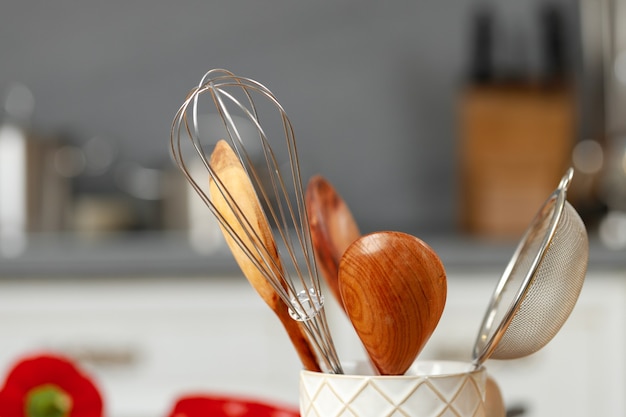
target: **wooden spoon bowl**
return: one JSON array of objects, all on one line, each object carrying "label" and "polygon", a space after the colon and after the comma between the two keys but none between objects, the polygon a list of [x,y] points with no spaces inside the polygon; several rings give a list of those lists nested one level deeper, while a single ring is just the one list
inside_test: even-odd
[{"label": "wooden spoon bowl", "polygon": [[401,232],[377,232],[363,236],[350,245],[340,261],[338,280],[339,288],[346,312],[350,319],[378,372],[383,375],[403,375],[414,361],[437,326],[444,308],[447,295],[447,280],[442,262],[432,248],[418,238]]}]

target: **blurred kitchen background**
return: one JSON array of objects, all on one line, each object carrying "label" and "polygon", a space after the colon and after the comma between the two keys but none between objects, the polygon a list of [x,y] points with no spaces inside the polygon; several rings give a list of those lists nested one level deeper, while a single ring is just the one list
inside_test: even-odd
[{"label": "blurred kitchen background", "polygon": [[[391,229],[413,233],[431,242],[451,271],[502,270],[521,232],[570,165],[576,170],[569,198],[586,222],[592,244],[590,269],[624,275],[626,265],[626,2],[622,0],[432,1],[393,2],[359,1],[322,2],[265,0],[103,2],[4,0],[0,10],[0,268],[2,312],[16,328],[34,315],[25,305],[45,312],[46,296],[32,294],[38,288],[62,298],[69,288],[85,297],[108,293],[117,304],[102,304],[103,313],[128,302],[129,312],[155,288],[126,278],[162,277],[158,284],[175,293],[186,285],[210,285],[202,278],[238,274],[233,262],[204,209],[170,159],[169,138],[172,119],[187,94],[210,68],[224,68],[262,82],[276,94],[294,124],[305,181],[316,173],[327,177],[347,201],[363,232]],[[13,342],[14,351],[31,346],[62,346],[93,361],[132,362],[142,353],[93,333],[86,350],[78,330],[75,344],[32,331],[34,341]],[[143,414],[120,400],[113,407],[121,416]],[[121,378],[111,390],[122,397],[129,379]],[[156,297],[152,306],[159,312],[162,300]],[[92,304],[84,301],[77,311]]]},{"label": "blurred kitchen background", "polygon": [[625,35],[619,31],[619,2],[537,1],[520,2],[448,1],[432,4],[416,2],[400,5],[345,2],[335,5],[249,1],[173,4],[132,2],[121,11],[115,5],[100,4],[5,2],[2,15],[0,89],[4,96],[0,222],[3,255],[10,257],[28,249],[27,241],[73,237],[132,236],[185,231],[190,224],[192,211],[179,191],[185,182],[171,163],[168,144],[171,121],[185,95],[209,68],[220,67],[259,80],[275,92],[287,110],[296,129],[305,182],[312,174],[323,173],[338,189],[352,208],[364,231],[396,229],[420,234],[515,238],[569,164],[578,169],[572,199],[594,233],[608,214],[617,225],[606,235],[607,245],[626,247],[622,211],[625,207],[621,105],[626,98],[623,46]]}]

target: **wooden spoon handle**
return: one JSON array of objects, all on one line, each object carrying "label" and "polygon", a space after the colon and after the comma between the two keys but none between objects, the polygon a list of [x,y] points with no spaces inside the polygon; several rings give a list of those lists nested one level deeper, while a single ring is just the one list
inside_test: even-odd
[{"label": "wooden spoon handle", "polygon": [[[320,367],[303,325],[290,317],[288,307],[280,298],[268,280],[267,275],[280,279],[284,276],[277,248],[268,222],[262,210],[255,190],[239,159],[227,142],[221,139],[216,145],[210,159],[210,166],[228,192],[223,192],[213,178],[209,177],[209,191],[213,205],[229,227],[220,224],[221,230],[234,257],[243,273],[261,297],[278,317],[288,334],[296,350],[305,369],[320,372]],[[232,236],[231,232],[238,237],[239,242]],[[249,250],[244,250],[241,245]]]}]

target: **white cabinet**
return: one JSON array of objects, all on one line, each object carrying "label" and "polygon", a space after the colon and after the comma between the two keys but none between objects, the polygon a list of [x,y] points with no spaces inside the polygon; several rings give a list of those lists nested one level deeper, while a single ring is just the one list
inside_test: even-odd
[{"label": "white cabinet", "polygon": [[[626,403],[624,395],[626,391],[626,272],[616,273],[591,273],[587,278],[576,307],[562,329],[548,345],[533,355],[515,360],[488,360],[485,365],[500,385],[508,407],[525,409],[523,416],[534,417],[566,416],[571,417],[587,417],[592,416],[617,417],[626,415]],[[425,356],[460,358],[470,357],[475,337],[492,292],[499,276],[460,276],[454,279],[457,274],[451,273],[448,305],[441,322],[425,352]]]},{"label": "white cabinet", "polygon": [[243,277],[225,278],[183,278],[158,279],[136,278],[124,280],[116,278],[97,279],[91,278],[77,281],[43,280],[0,281],[0,374],[5,375],[8,366],[20,355],[42,349],[59,350],[82,359],[85,367],[92,372],[103,391],[109,417],[161,417],[166,415],[177,395],[193,392],[237,393],[297,404],[299,361],[279,323]]},{"label": "white cabinet", "polygon": [[[279,323],[242,276],[216,278],[155,278],[58,280],[0,280],[0,374],[5,375],[8,366],[20,355],[42,349],[57,349],[82,359],[84,366],[93,373],[103,390],[109,417],[141,417],[164,416],[178,394],[199,391],[240,394],[297,404],[299,361]],[[624,394],[626,388],[626,272],[590,272],[575,310],[561,331],[547,347],[527,358],[510,361],[488,361],[486,366],[499,383],[509,407],[525,407],[527,417],[569,416],[584,417],[595,415],[622,417],[626,414]],[[426,358],[470,360],[475,335],[499,274],[449,271],[449,294],[444,316],[421,357]],[[331,325],[341,357],[346,360],[365,357],[353,329],[331,300],[328,309]]]}]

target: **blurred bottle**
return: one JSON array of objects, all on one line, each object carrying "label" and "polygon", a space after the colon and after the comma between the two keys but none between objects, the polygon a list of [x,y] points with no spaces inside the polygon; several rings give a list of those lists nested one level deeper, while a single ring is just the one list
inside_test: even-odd
[{"label": "blurred bottle", "polygon": [[56,170],[54,156],[59,146],[58,141],[52,138],[43,138],[34,133],[30,124],[35,102],[33,95],[29,88],[22,84],[14,84],[9,88],[5,97],[0,134],[0,256],[9,257],[17,256],[25,250],[29,233],[56,231],[62,229],[69,190],[67,182]]}]

